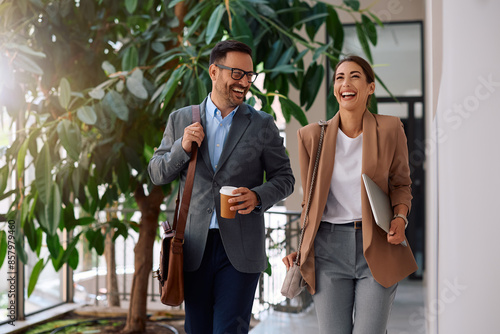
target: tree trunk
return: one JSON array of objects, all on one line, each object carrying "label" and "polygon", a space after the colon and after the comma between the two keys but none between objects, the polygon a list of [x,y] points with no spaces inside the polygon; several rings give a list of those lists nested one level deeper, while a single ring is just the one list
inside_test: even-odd
[{"label": "tree trunk", "polygon": [[153,246],[157,231],[160,206],[164,198],[161,188],[156,186],[152,190],[148,197],[144,193],[143,185],[139,184],[134,195],[142,216],[139,229],[139,238],[134,250],[135,256],[135,271],[133,277],[129,310],[127,317],[126,325],[124,329],[124,333],[143,333],[145,329],[147,317],[147,297],[148,281],[152,274],[153,256]]},{"label": "tree trunk", "polygon": [[[152,273],[152,252],[157,230],[161,203],[163,202],[164,196],[160,187],[154,186],[149,196],[145,196],[142,183],[137,188],[134,196],[142,214],[139,235],[139,239],[134,250],[135,254],[135,270],[133,278],[130,303],[126,325],[124,329],[124,333],[141,333],[145,331],[145,327],[147,316],[147,291],[149,278]],[[184,16],[186,15],[188,8],[185,1],[181,1],[174,7],[174,12],[179,22],[178,27],[171,29],[178,35],[177,46],[182,42],[181,33],[184,27]],[[169,67],[176,67],[171,63],[177,61],[173,61],[165,65]]]},{"label": "tree trunk", "polygon": [[[105,254],[107,270],[106,281],[108,302],[108,306],[120,307],[120,302],[116,269],[115,245],[113,241],[114,231],[113,227],[106,233],[105,244]],[[108,212],[107,217],[108,222],[111,221],[112,217],[116,217],[116,212],[112,213],[112,214]],[[125,274],[123,278],[125,279]]]}]

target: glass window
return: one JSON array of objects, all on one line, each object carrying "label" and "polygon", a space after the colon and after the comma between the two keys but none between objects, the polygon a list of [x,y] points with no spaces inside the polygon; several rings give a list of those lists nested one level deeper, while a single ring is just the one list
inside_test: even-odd
[{"label": "glass window", "polygon": [[[374,63],[374,70],[391,92],[396,96],[422,96],[422,49],[421,23],[396,23],[394,24],[387,24],[382,28],[377,25],[378,42],[376,47],[372,46],[371,50]],[[357,38],[355,26],[345,26],[344,48],[343,53],[352,53],[366,58]],[[375,94],[379,97],[390,97],[380,84],[377,86]]]},{"label": "glass window", "polygon": [[378,114],[385,115],[396,116],[402,119],[405,119],[409,117],[408,104],[406,103],[386,103],[378,102]]}]

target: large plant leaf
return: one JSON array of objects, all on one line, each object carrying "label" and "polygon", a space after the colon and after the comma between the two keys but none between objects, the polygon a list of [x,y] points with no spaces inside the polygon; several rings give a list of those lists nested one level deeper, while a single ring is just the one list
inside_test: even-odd
[{"label": "large plant leaf", "polygon": [[125,51],[122,61],[122,69],[125,71],[129,71],[138,66],[139,60],[139,56],[137,48],[133,45],[130,45]]},{"label": "large plant leaf", "polygon": [[366,34],[366,35],[372,44],[372,45],[376,46],[377,44],[377,31],[375,25],[367,16],[363,14],[361,17],[362,17],[362,25]]},{"label": "large plant leaf", "polygon": [[39,58],[46,58],[46,56],[43,52],[39,52],[34,50],[27,45],[10,42],[3,44],[4,48],[10,49],[14,51],[20,51],[26,55],[31,56],[33,56]]},{"label": "large plant leaf", "polygon": [[43,75],[43,71],[41,67],[34,61],[28,57],[22,54],[17,54],[13,61],[13,65],[18,68],[20,68],[27,72],[29,72],[38,75]]},{"label": "large plant leaf", "polygon": [[[3,194],[5,191],[9,177],[9,170],[7,165],[3,166],[5,167],[0,168],[0,194]],[[17,175],[21,175],[23,174],[19,174]]]},{"label": "large plant leaf", "polygon": [[38,191],[40,200],[44,203],[49,203],[51,196],[51,189],[53,181],[51,170],[52,168],[52,164],[49,145],[48,141],[43,147],[40,153],[37,158],[35,165],[35,181],[36,187]]},{"label": "large plant leaf", "polygon": [[[328,6],[327,10],[328,14],[328,17],[326,21],[326,29],[328,34],[333,40],[333,57],[338,58],[341,52],[343,46],[344,36],[344,32],[342,23],[341,23],[336,10],[332,6]],[[336,64],[332,64],[332,67],[335,67]]]},{"label": "large plant leaf", "polygon": [[129,77],[127,77],[126,84],[127,88],[132,94],[141,99],[147,99],[148,97],[148,93],[143,84],[143,72],[139,69],[135,69]]},{"label": "large plant leaf", "polygon": [[24,243],[21,237],[21,239],[16,238],[15,243],[16,254],[21,262],[26,265],[28,261],[28,257],[26,251],[23,246]]},{"label": "large plant leaf", "polygon": [[134,13],[136,9],[138,4],[138,0],[125,0],[125,6],[127,10],[130,14],[132,14]]},{"label": "large plant leaf", "polygon": [[232,29],[232,33],[235,39],[244,43],[251,47],[254,51],[254,39],[253,34],[247,22],[245,17],[240,16],[236,15],[233,17]]},{"label": "large plant leaf", "polygon": [[111,75],[112,74],[116,73],[116,69],[115,68],[110,62],[106,60],[101,65],[101,67],[104,71],[107,76]]},{"label": "large plant leaf", "polygon": [[378,104],[377,99],[375,94],[372,94],[369,106],[368,107],[369,111],[375,114],[378,114]]},{"label": "large plant leaf", "polygon": [[327,120],[328,120],[335,116],[339,109],[339,105],[338,102],[333,93],[333,89],[330,89],[330,90],[327,97]]},{"label": "large plant leaf", "polygon": [[58,185],[55,182],[52,186],[50,202],[45,205],[45,213],[47,233],[50,235],[55,235],[59,226],[60,221],[61,217],[61,197]]},{"label": "large plant leaf", "polygon": [[31,250],[35,253],[38,247],[38,240],[37,233],[32,220],[29,220],[25,222],[23,230]]},{"label": "large plant leaf", "polygon": [[7,251],[7,235],[5,231],[1,229],[0,234],[0,268],[2,268],[2,266],[6,257]]},{"label": "large plant leaf", "polygon": [[131,174],[126,160],[122,158],[119,158],[114,167],[115,167],[115,171],[120,189],[123,193],[127,193],[129,189],[130,180],[130,176]]},{"label": "large plant leaf", "polygon": [[323,66],[316,63],[312,63],[309,67],[304,78],[304,84],[301,89],[300,94],[300,102],[302,106],[304,106],[307,111],[312,105],[314,101],[321,86],[322,82],[324,78],[324,70]]},{"label": "large plant leaf", "polygon": [[331,45],[331,43],[330,43],[322,46],[315,50],[313,57],[313,62],[317,62],[315,61],[324,53],[326,53],[326,51]]},{"label": "large plant leaf", "polygon": [[52,258],[56,258],[57,259],[60,255],[62,246],[60,242],[59,237],[56,232],[56,234],[52,235],[47,235],[46,241],[48,249]]},{"label": "large plant leaf", "polygon": [[81,106],[77,111],[77,117],[83,122],[89,125],[93,125],[96,123],[97,119],[97,115],[95,112],[93,107],[89,106]]},{"label": "large plant leaf", "polygon": [[103,100],[103,105],[104,103],[105,108],[109,108],[118,118],[124,121],[128,121],[129,115],[129,111],[128,107],[123,98],[121,94],[120,94],[114,90],[110,90],[105,96]]},{"label": "large plant leaf", "polygon": [[36,264],[33,269],[29,280],[28,289],[28,298],[30,297],[34,290],[39,277],[46,264],[43,259],[40,259]]},{"label": "large plant leaf", "polygon": [[380,27],[384,27],[384,25],[382,21],[374,14],[370,12],[369,13],[369,14],[372,18]]},{"label": "large plant leaf", "polygon": [[360,7],[360,2],[357,0],[343,0],[344,4],[356,11],[358,11]]},{"label": "large plant leaf", "polygon": [[41,250],[43,242],[43,236],[44,234],[42,229],[41,228],[37,228],[36,231],[35,230],[37,240],[36,245],[36,253],[37,257],[40,257]]},{"label": "large plant leaf", "polygon": [[58,93],[58,97],[60,105],[65,109],[67,109],[70,101],[71,95],[71,88],[69,83],[67,79],[63,77],[60,81]]},{"label": "large plant leaf", "polygon": [[204,82],[201,78],[198,77],[196,80],[196,86],[197,96],[197,100],[192,102],[196,103],[201,103],[203,100],[207,95],[207,90],[206,86]]},{"label": "large plant leaf", "polygon": [[163,100],[164,105],[164,109],[167,106],[176,89],[179,85],[180,80],[183,76],[184,72],[187,70],[187,66],[182,66],[174,70],[172,74],[168,80],[162,93],[159,100]]},{"label": "large plant leaf", "polygon": [[283,47],[283,41],[280,39],[273,43],[273,44],[268,55],[267,56],[265,62],[265,69],[270,71],[274,68],[281,56]]},{"label": "large plant leaf", "polygon": [[358,39],[365,54],[370,63],[373,63],[373,59],[371,53],[370,47],[367,40],[365,33],[364,33],[362,25],[360,23],[356,22],[355,27],[356,25],[356,30],[358,38]]},{"label": "large plant leaf", "polygon": [[105,238],[101,233],[99,230],[88,230],[85,234],[86,237],[89,243],[89,248],[87,249],[91,250],[93,248],[96,250],[97,254],[102,255],[104,251],[104,246]]},{"label": "large plant leaf", "polygon": [[129,238],[128,237],[128,225],[116,218],[113,218],[110,222],[110,228],[114,229],[113,239],[113,243],[119,236],[121,236],[125,239]]},{"label": "large plant leaf", "polygon": [[29,207],[31,198],[32,195],[30,193],[22,202],[21,206],[20,223],[21,228],[23,228],[26,221],[28,217],[30,209]]},{"label": "large plant leaf", "polygon": [[69,257],[67,261],[68,265],[74,270],[75,270],[78,268],[79,260],[79,254],[78,249],[77,249],[73,247],[72,251],[69,253]]},{"label": "large plant leaf", "polygon": [[[53,264],[55,268],[61,268],[67,262],[74,270],[78,264],[78,259],[74,259],[75,253],[78,258],[78,252],[75,248],[78,242],[83,231],[77,234],[70,242],[65,250],[61,248],[57,258],[53,260]],[[58,271],[58,269],[55,270]]]},{"label": "large plant leaf", "polygon": [[306,116],[302,109],[295,103],[289,99],[287,98],[280,97],[279,100],[281,104],[282,110],[290,115],[291,115],[297,120],[298,120],[302,127],[308,124],[308,121]]},{"label": "large plant leaf", "polygon": [[64,118],[57,126],[57,132],[59,136],[60,141],[70,157],[75,161],[78,161],[81,152],[82,146],[81,133],[79,127],[74,123]]},{"label": "large plant leaf", "polygon": [[104,96],[105,95],[105,91],[96,87],[89,92],[89,96],[97,100],[101,100]]},{"label": "large plant leaf", "polygon": [[215,36],[219,28],[223,16],[225,11],[225,7],[224,3],[220,3],[216,8],[211,15],[207,25],[206,31],[206,35],[205,40],[206,44],[210,44]]},{"label": "large plant leaf", "polygon": [[275,79],[279,74],[286,73],[294,73],[302,70],[290,64],[290,62],[292,58],[295,53],[295,49],[294,47],[290,47],[284,52],[278,60],[271,74],[270,79]]},{"label": "large plant leaf", "polygon": [[22,176],[24,174],[25,164],[25,158],[28,148],[29,142],[29,138],[27,138],[23,143],[20,148],[17,155],[17,172],[18,176]]},{"label": "large plant leaf", "polygon": [[29,136],[22,144],[17,154],[17,170],[18,176],[24,175],[25,163],[25,159],[28,148],[30,152],[35,158],[38,158],[38,154],[36,152],[36,141],[42,129],[38,128],[33,130]]}]

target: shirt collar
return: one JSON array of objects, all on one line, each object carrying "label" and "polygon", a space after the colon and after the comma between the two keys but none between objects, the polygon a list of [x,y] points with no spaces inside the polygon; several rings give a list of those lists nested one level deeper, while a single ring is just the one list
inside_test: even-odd
[{"label": "shirt collar", "polygon": [[[206,113],[208,116],[209,114],[212,119],[215,117],[216,117],[217,108],[213,102],[211,98],[211,93],[209,93],[209,94],[206,105]],[[239,106],[238,106],[226,116],[232,118],[237,110],[238,110]]]}]

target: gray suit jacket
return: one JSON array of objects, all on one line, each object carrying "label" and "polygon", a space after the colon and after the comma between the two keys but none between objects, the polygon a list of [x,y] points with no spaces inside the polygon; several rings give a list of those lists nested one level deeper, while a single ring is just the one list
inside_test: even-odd
[{"label": "gray suit jacket", "polygon": [[[191,201],[186,225],[184,251],[184,267],[186,271],[193,271],[199,268],[205,247],[213,209],[216,209],[220,232],[227,255],[233,266],[240,272],[253,273],[261,272],[267,268],[267,260],[265,250],[265,232],[263,212],[292,193],[295,181],[283,143],[272,116],[243,103],[235,114],[216,171],[211,166],[206,136],[199,149]],[[190,156],[183,149],[181,144],[184,128],[192,123],[191,107],[185,107],[173,112],[169,117],[160,147],[156,151],[149,163],[148,169],[152,182],[157,185],[170,183],[180,175],[181,191],[183,190]],[[227,186],[246,187],[256,192],[261,199],[262,209],[246,215],[236,214],[236,219],[225,219],[220,217],[220,187]],[[201,123],[206,129],[206,98],[200,105]]]}]

